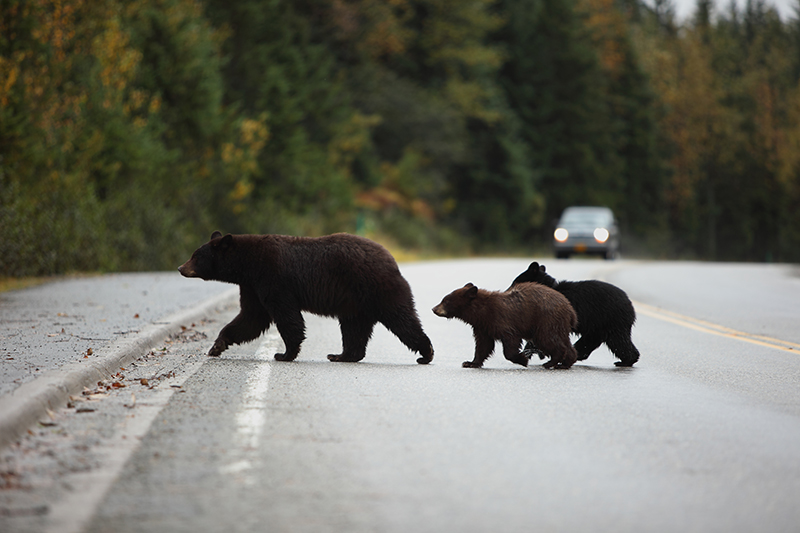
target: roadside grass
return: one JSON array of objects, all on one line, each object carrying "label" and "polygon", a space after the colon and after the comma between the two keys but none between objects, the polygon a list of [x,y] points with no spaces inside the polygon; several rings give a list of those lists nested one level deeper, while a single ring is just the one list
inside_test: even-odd
[{"label": "roadside grass", "polygon": [[16,290],[31,288],[48,282],[53,280],[53,277],[26,277],[22,278],[0,277],[0,293]]},{"label": "roadside grass", "polygon": [[21,277],[19,278],[7,276],[0,276],[0,293],[16,290],[21,290],[30,288],[53,282],[67,279],[84,278],[94,277],[101,274],[97,272],[74,272],[66,274],[46,276],[41,276]]}]

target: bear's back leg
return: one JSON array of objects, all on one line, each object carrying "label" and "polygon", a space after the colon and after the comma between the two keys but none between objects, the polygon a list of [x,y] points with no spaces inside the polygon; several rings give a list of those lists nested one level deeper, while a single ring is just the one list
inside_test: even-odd
[{"label": "bear's back leg", "polygon": [[625,367],[633,366],[638,360],[640,355],[638,350],[633,343],[630,336],[630,329],[626,331],[620,331],[612,333],[606,341],[607,346],[620,361],[614,363],[616,366]]},{"label": "bear's back leg", "polygon": [[577,361],[577,353],[570,341],[569,328],[559,332],[557,331],[551,335],[540,339],[537,345],[548,355],[550,355],[550,360],[542,365],[546,368],[569,368]]},{"label": "bear's back leg", "polygon": [[510,362],[528,367],[529,357],[525,354],[520,352],[520,347],[522,339],[519,337],[510,337],[502,339],[502,343],[504,356]]},{"label": "bear's back leg", "polygon": [[381,316],[380,321],[390,331],[405,345],[412,351],[421,355],[416,361],[420,364],[426,364],[432,361],[433,355],[433,349],[432,344],[428,336],[423,331],[421,324],[412,303],[411,307],[405,306],[399,306],[389,310]]}]

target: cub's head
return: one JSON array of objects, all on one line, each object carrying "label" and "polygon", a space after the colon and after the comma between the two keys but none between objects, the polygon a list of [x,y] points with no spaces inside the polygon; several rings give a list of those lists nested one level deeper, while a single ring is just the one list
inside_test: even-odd
[{"label": "cub's head", "polygon": [[512,286],[519,284],[519,283],[532,282],[552,287],[555,282],[554,278],[548,275],[544,265],[539,265],[538,262],[532,262],[526,271],[522,273],[513,281]]},{"label": "cub's head", "polygon": [[467,283],[465,286],[452,292],[443,298],[443,300],[431,310],[438,316],[448,318],[458,318],[462,316],[464,311],[470,306],[478,294],[478,288],[471,283]]},{"label": "cub's head", "polygon": [[206,280],[228,281],[227,274],[231,269],[229,253],[235,246],[235,242],[231,233],[224,236],[218,231],[211,234],[210,241],[199,248],[194,252],[190,259],[178,268],[179,272],[185,277],[196,277]]}]

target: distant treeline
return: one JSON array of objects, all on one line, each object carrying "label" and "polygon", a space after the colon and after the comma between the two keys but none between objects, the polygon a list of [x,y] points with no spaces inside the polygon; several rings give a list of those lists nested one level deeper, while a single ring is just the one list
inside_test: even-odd
[{"label": "distant treeline", "polygon": [[699,0],[694,19],[678,25],[668,0],[650,8],[631,0],[2,0],[0,18],[0,275],[36,275],[78,270],[172,269],[216,228],[229,232],[307,234],[347,231],[383,236],[404,247],[448,252],[528,250],[549,242],[553,220],[569,204],[601,204],[616,210],[630,254],[728,260],[799,261],[800,250],[800,26],[756,0],[740,11]]}]

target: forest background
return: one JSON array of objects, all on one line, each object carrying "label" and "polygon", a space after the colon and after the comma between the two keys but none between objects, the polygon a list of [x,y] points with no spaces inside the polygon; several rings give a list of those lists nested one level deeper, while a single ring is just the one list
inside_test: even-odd
[{"label": "forest background", "polygon": [[693,18],[678,23],[669,0],[650,6],[631,0],[0,0],[0,275],[19,276],[68,272],[173,269],[213,231],[315,235],[338,231],[358,232],[403,248],[438,253],[530,253],[547,249],[554,219],[568,205],[606,205],[615,210],[622,227],[626,253],[655,257],[750,261],[800,261],[800,24],[795,16],[785,20],[759,0],[718,8],[709,0],[699,0]]}]

